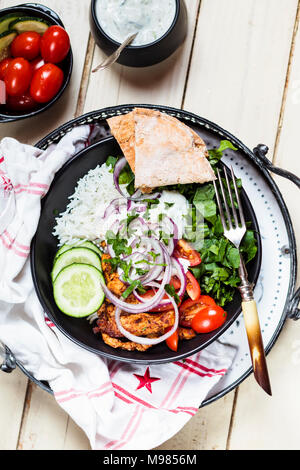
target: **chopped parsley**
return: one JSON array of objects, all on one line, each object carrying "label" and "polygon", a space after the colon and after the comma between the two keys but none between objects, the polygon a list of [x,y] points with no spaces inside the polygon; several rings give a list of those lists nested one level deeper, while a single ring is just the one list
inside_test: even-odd
[{"label": "chopped parsley", "polygon": [[139,268],[135,268],[136,272],[139,276],[142,276],[148,273],[150,271],[148,270],[147,270]]},{"label": "chopped parsley", "polygon": [[113,173],[114,169],[115,166],[118,160],[118,158],[111,156],[109,156],[106,161],[106,166],[111,166],[110,173]]},{"label": "chopped parsley", "polygon": [[160,255],[153,252],[154,251],[149,251],[149,254],[153,259],[155,262],[156,258]]},{"label": "chopped parsley", "polygon": [[146,291],[145,289],[139,280],[134,280],[136,281],[132,281],[128,288],[126,289],[122,295],[123,298],[126,299],[127,299],[129,295],[133,292],[134,289],[138,288],[141,293],[145,293]]},{"label": "chopped parsley", "polygon": [[176,292],[175,288],[169,284],[166,284],[165,287],[165,291],[172,297],[173,297],[177,305],[179,305],[180,301],[180,298]]},{"label": "chopped parsley", "polygon": [[132,247],[128,246],[128,242],[126,239],[120,238],[120,234],[119,233],[115,234],[114,232],[110,231],[109,230],[106,234],[106,239],[108,244],[112,245],[112,247],[116,255],[116,256],[120,256],[121,254],[130,255],[132,252]]},{"label": "chopped parsley", "polygon": [[160,266],[165,267],[168,266],[164,263],[158,264],[160,263],[154,263],[147,261],[149,260],[144,259],[144,260],[139,261],[134,264],[146,264],[152,266]]}]

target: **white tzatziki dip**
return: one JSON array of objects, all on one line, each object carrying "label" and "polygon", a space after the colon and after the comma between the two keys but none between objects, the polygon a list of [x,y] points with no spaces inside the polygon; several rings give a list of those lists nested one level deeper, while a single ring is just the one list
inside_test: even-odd
[{"label": "white tzatziki dip", "polygon": [[117,42],[121,43],[129,36],[139,31],[139,33],[131,44],[137,46],[149,44],[157,40],[165,34],[171,26],[175,16],[176,10],[176,4],[175,0],[97,0],[96,5],[96,15],[101,27],[108,36]]}]

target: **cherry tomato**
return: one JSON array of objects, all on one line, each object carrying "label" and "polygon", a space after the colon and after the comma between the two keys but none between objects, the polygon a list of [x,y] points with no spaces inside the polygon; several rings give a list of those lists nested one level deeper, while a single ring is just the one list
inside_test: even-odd
[{"label": "cherry tomato", "polygon": [[41,42],[41,55],[46,62],[57,63],[61,62],[67,55],[70,49],[70,40],[68,34],[65,29],[60,26],[55,25],[48,28],[42,37]]},{"label": "cherry tomato", "polygon": [[168,283],[176,289],[174,290],[179,290],[181,286],[181,282],[180,281],[176,276],[172,276],[170,282]]},{"label": "cherry tomato", "polygon": [[14,57],[22,57],[28,60],[33,60],[39,55],[40,49],[41,36],[36,32],[32,31],[28,31],[20,34],[16,36],[11,45],[11,52]]},{"label": "cherry tomato", "polygon": [[4,80],[5,82],[7,94],[10,96],[16,96],[21,95],[26,92],[29,86],[31,79],[32,75],[32,71],[31,67],[29,63],[26,59],[22,58],[14,58],[9,64],[6,71]]},{"label": "cherry tomato", "polygon": [[36,102],[41,103],[47,103],[57,94],[61,87],[63,82],[64,76],[62,70],[54,64],[50,64],[48,63],[39,68],[34,74],[31,82],[30,89],[30,93],[32,97]]},{"label": "cherry tomato", "polygon": [[167,337],[166,343],[167,345],[171,350],[176,352],[178,349],[178,347],[179,337],[177,329],[168,339]]},{"label": "cherry tomato", "polygon": [[[149,312],[161,312],[174,310],[172,305],[170,305],[170,300],[168,303],[168,304],[160,306],[161,307],[156,307],[153,309],[149,310]],[[149,300],[156,294],[157,290],[158,289],[150,289],[145,293],[139,296],[147,300]],[[169,298],[167,295],[164,295],[163,300],[169,300]],[[180,305],[181,301],[179,304]]]},{"label": "cherry tomato", "polygon": [[8,96],[6,105],[9,110],[16,111],[20,111],[24,112],[26,111],[30,111],[36,108],[38,104],[34,101],[29,92],[27,92],[23,94],[18,96]]},{"label": "cherry tomato", "polygon": [[201,294],[201,291],[199,283],[190,271],[187,271],[186,275],[187,277],[187,281],[186,290],[190,298],[195,301],[199,299]]},{"label": "cherry tomato", "polygon": [[194,317],[205,308],[209,306],[217,306],[214,300],[210,296],[202,295],[196,300],[188,299],[182,303],[179,309],[180,317],[180,324],[181,326],[190,328]]},{"label": "cherry tomato", "polygon": [[44,65],[45,65],[45,64],[44,60],[40,57],[37,57],[36,59],[31,62],[31,65],[33,73]]},{"label": "cherry tomato", "polygon": [[13,59],[11,58],[6,58],[0,62],[0,80],[4,80],[7,69],[10,63]]},{"label": "cherry tomato", "polygon": [[186,259],[190,262],[190,266],[196,266],[200,264],[201,263],[201,259],[200,254],[189,245],[189,243],[182,239],[180,240],[179,240],[175,248],[174,252],[174,256],[178,258],[182,258]]},{"label": "cherry tomato", "polygon": [[216,305],[214,306],[210,306],[206,307],[199,312],[193,319],[191,325],[193,330],[198,333],[208,333],[215,330],[224,324],[227,318],[227,314],[224,309]]}]

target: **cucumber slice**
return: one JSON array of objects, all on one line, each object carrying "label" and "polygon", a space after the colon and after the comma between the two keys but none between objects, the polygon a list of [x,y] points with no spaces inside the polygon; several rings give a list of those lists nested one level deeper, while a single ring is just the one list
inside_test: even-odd
[{"label": "cucumber slice", "polygon": [[53,269],[51,275],[53,282],[61,270],[67,266],[76,263],[80,263],[92,265],[100,271],[101,271],[101,261],[99,256],[93,251],[87,248],[73,248],[68,250],[59,256],[54,263]]},{"label": "cucumber slice", "polygon": [[55,301],[59,309],[64,313],[69,316],[80,318],[86,317],[97,311],[101,306],[104,300],[105,295],[101,287],[101,282],[104,282],[101,272],[91,265],[83,264],[73,264],[66,267],[58,274],[53,286],[53,292]]},{"label": "cucumber slice", "polygon": [[73,248],[79,247],[82,248],[89,248],[100,256],[102,255],[101,251],[94,243],[89,241],[86,241],[79,244],[75,244],[69,245],[66,244],[61,247],[57,252],[55,256],[54,261],[55,262],[58,257],[65,252]]},{"label": "cucumber slice", "polygon": [[3,57],[1,56],[5,54],[5,52],[12,42],[17,35],[17,32],[15,31],[10,30],[0,34],[0,56]]},{"label": "cucumber slice", "polygon": [[49,25],[45,20],[39,18],[31,17],[22,17],[15,20],[10,23],[10,29],[14,29],[15,30],[19,33],[27,32],[28,31],[32,31],[36,32],[40,34],[44,34],[47,29],[48,29]]},{"label": "cucumber slice", "polygon": [[9,29],[10,24],[17,19],[18,19],[23,15],[20,13],[12,13],[2,17],[0,20],[0,34],[1,34]]},{"label": "cucumber slice", "polygon": [[81,247],[85,247],[90,249],[96,253],[100,256],[102,256],[102,252],[101,251],[94,243],[89,241],[86,241],[79,245]]}]

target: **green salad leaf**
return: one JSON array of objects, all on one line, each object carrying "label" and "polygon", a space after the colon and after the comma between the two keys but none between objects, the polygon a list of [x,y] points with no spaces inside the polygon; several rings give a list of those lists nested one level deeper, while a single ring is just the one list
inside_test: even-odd
[{"label": "green salad leaf", "polygon": [[[223,306],[232,300],[236,288],[240,283],[240,279],[238,273],[240,262],[239,250],[234,247],[224,236],[222,224],[218,212],[215,192],[213,183],[207,183],[197,188],[192,199],[190,197],[189,202],[193,204],[193,209],[192,226],[189,233],[184,234],[186,237],[201,254],[202,262],[199,266],[191,269],[200,284],[202,293],[212,296],[218,305]],[[255,257],[257,252],[257,244],[254,231],[249,228],[242,242],[240,249],[247,263]],[[228,140],[222,140],[218,149],[209,150],[209,161],[213,167],[217,167],[224,151],[228,149],[237,150]],[[185,188],[182,193],[188,194],[191,193],[191,188]],[[231,205],[228,191],[225,191],[227,200],[229,206]],[[237,180],[237,186],[240,191],[242,184],[241,180]],[[204,235],[195,239],[195,234],[200,235]],[[234,196],[234,205],[238,204]],[[196,217],[198,213],[203,217]]]}]

